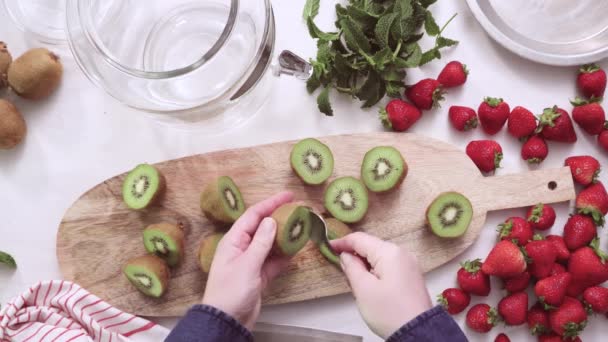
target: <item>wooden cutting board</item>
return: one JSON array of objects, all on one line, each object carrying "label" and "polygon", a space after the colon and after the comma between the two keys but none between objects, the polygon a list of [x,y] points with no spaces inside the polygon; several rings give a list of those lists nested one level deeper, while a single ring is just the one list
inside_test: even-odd
[{"label": "wooden cutting board", "polygon": [[[76,201],[63,218],[57,237],[57,255],[64,278],[75,282],[122,310],[144,316],[172,316],[184,314],[189,306],[199,301],[204,290],[206,277],[198,268],[196,255],[200,239],[218,228],[204,218],[199,209],[199,194],[207,182],[221,175],[229,175],[235,180],[248,204],[252,204],[283,190],[293,191],[297,198],[322,206],[323,187],[305,187],[290,169],[289,157],[294,141],[198,155],[156,164],[167,180],[167,191],[161,206],[142,212],[129,210],[122,202],[121,187],[125,174],[114,177],[94,187]],[[400,150],[410,167],[409,174],[399,191],[382,195],[370,194],[370,209],[364,221],[352,227],[405,246],[417,255],[423,269],[429,271],[450,261],[473,243],[481,231],[488,211],[571,200],[575,198],[573,181],[568,168],[537,171],[519,174],[484,177],[464,152],[444,142],[413,134],[374,133],[319,138],[332,149],[335,157],[334,177],[359,174],[361,161],[366,151],[378,145],[392,145]],[[174,271],[168,293],[161,299],[147,298],[137,292],[121,273],[121,267],[128,259],[145,254],[141,233],[145,226],[160,221],[185,221],[188,231],[185,263]],[[339,269],[326,261],[310,242],[292,261],[286,273],[273,283],[264,298],[264,304],[287,303],[340,294],[350,291],[346,281]],[[470,199],[474,208],[474,218],[466,236],[452,240],[438,239],[425,228],[424,215],[426,208],[437,195],[446,191],[459,191]]]}]

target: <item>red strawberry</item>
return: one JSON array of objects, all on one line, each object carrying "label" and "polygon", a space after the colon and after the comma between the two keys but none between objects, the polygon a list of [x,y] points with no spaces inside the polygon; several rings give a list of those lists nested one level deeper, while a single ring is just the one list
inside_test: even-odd
[{"label": "red strawberry", "polygon": [[528,310],[527,319],[528,326],[532,335],[542,335],[549,331],[549,316],[548,312],[544,310],[542,303],[538,302]]},{"label": "red strawberry", "polygon": [[522,146],[521,155],[522,159],[526,161],[530,164],[538,164],[544,161],[548,155],[549,151],[548,145],[543,138],[538,136],[539,135],[534,135],[527,140]]},{"label": "red strawberry", "polygon": [[467,145],[466,152],[467,154],[482,172],[491,172],[500,167],[501,162],[503,157],[502,148],[496,141],[490,140],[478,140],[476,141],[472,141]]},{"label": "red strawberry", "polygon": [[598,313],[604,313],[608,312],[608,288],[598,286],[594,286],[586,289],[583,294],[583,299],[588,308],[590,308],[593,312]]},{"label": "red strawberry", "polygon": [[533,134],[537,126],[536,118],[532,112],[521,106],[516,106],[511,112],[508,118],[508,132],[514,137],[520,139],[527,137]]},{"label": "red strawberry", "polygon": [[495,342],[509,342],[511,341],[507,335],[503,333],[499,333],[501,334],[497,335],[494,341]]},{"label": "red strawberry", "polygon": [[536,132],[540,134],[544,139],[558,142],[573,143],[577,141],[576,133],[569,115],[566,111],[556,106],[550,108],[546,108],[540,118],[540,122]]},{"label": "red strawberry", "polygon": [[608,212],[608,194],[604,186],[600,181],[591,185],[578,194],[576,201],[576,207],[579,213],[591,216],[597,225],[603,226],[605,220],[604,217]]},{"label": "red strawberry", "polygon": [[595,64],[588,64],[580,68],[578,77],[577,82],[578,87],[585,97],[590,98],[596,97],[599,98],[603,97],[606,88],[607,78],[605,71]]},{"label": "red strawberry", "polygon": [[461,63],[457,61],[452,61],[447,64],[444,68],[439,75],[437,79],[442,86],[446,88],[456,87],[462,85],[466,82],[469,71],[466,66]]},{"label": "red strawberry", "polygon": [[480,259],[476,259],[472,261],[466,261],[460,265],[462,266],[457,273],[457,283],[462,290],[470,294],[480,296],[488,296],[491,290],[490,279],[488,275],[484,274],[481,270],[482,264]]},{"label": "red strawberry", "polygon": [[513,293],[501,299],[498,305],[498,311],[504,321],[508,325],[520,325],[526,323],[527,316],[528,302],[528,294],[522,291],[522,292]]},{"label": "red strawberry", "polygon": [[565,267],[559,263],[555,262],[553,266],[549,275],[550,276],[558,275],[559,274],[566,273],[567,271]]},{"label": "red strawberry", "polygon": [[561,306],[555,310],[549,313],[549,318],[551,327],[554,332],[563,337],[568,337],[573,338],[579,334],[583,330],[586,325],[587,318],[587,314],[581,302],[574,298],[570,297],[565,297]]},{"label": "red strawberry", "polygon": [[406,92],[407,98],[417,107],[421,110],[429,110],[434,107],[440,107],[440,101],[444,100],[444,92],[439,82],[436,80],[428,78],[429,79],[424,79],[409,87]]},{"label": "red strawberry", "polygon": [[524,255],[517,245],[510,241],[506,240],[502,240],[496,244],[490,252],[482,266],[481,271],[488,275],[503,278],[509,278],[514,277],[526,271],[526,261]]},{"label": "red strawberry", "polygon": [[451,123],[454,128],[460,131],[467,131],[473,128],[476,128],[478,124],[477,114],[475,113],[474,109],[468,107],[460,106],[452,106],[449,110],[449,119]]},{"label": "red strawberry", "polygon": [[528,208],[527,219],[530,222],[533,229],[542,230],[546,230],[550,229],[553,225],[556,219],[556,214],[554,209],[549,205],[540,203],[535,206]]},{"label": "red strawberry", "polygon": [[478,110],[479,120],[483,129],[487,134],[494,135],[500,131],[506,122],[510,114],[510,110],[509,105],[500,98],[496,98],[486,97],[480,105]]},{"label": "red strawberry", "polygon": [[557,253],[557,261],[567,261],[570,257],[570,252],[565,242],[563,237],[556,235],[549,235],[545,237],[546,240],[551,242],[553,245]]},{"label": "red strawberry", "polygon": [[562,338],[562,337],[553,333],[545,335],[542,335],[538,337],[538,342],[581,342],[581,340],[578,336],[574,338],[565,338],[567,337]]},{"label": "red strawberry", "polygon": [[407,130],[419,120],[421,116],[420,110],[411,104],[399,99],[394,99],[387,104],[386,108],[380,110],[380,118],[383,124],[387,128],[398,132],[402,132]]},{"label": "red strawberry", "polygon": [[470,302],[470,295],[462,290],[457,288],[450,288],[443,291],[442,294],[438,295],[438,303],[444,307],[447,311],[449,313],[453,315],[464,311]]},{"label": "red strawberry", "polygon": [[575,156],[565,159],[565,166],[569,166],[571,170],[572,175],[575,181],[580,184],[586,186],[596,182],[600,172],[600,164],[598,160],[591,156]]},{"label": "red strawberry", "polygon": [[545,306],[557,307],[561,305],[563,300],[566,295],[567,289],[572,280],[572,276],[568,273],[562,273],[542,279],[536,283],[534,290],[536,295]]},{"label": "red strawberry", "polygon": [[591,135],[597,135],[601,133],[603,129],[606,120],[606,116],[602,107],[598,102],[602,99],[595,98],[589,101],[577,97],[574,101],[570,101],[574,107],[572,114],[573,120],[584,130]]},{"label": "red strawberry", "polygon": [[599,249],[599,239],[597,237],[591,242],[589,247],[582,247],[572,253],[568,263],[568,271],[572,276],[572,284],[568,290],[568,295],[578,295],[588,287],[596,286],[608,280],[608,265],[605,264],[607,256],[604,252]]},{"label": "red strawberry", "polygon": [[513,293],[523,291],[527,288],[530,283],[531,276],[529,272],[526,271],[514,277],[510,278],[504,280],[504,287],[509,293]]},{"label": "red strawberry", "polygon": [[598,143],[598,144],[604,151],[608,152],[608,129],[606,126],[605,129],[599,134],[597,139]]},{"label": "red strawberry", "polygon": [[544,240],[540,235],[536,235],[533,241],[531,241],[524,247],[529,258],[530,258],[531,262],[528,266],[529,273],[538,279],[542,279],[548,276],[557,258],[557,252],[553,245],[550,241]]},{"label": "red strawberry", "polygon": [[466,315],[466,323],[468,327],[477,332],[486,333],[490,331],[496,324],[499,320],[499,318],[495,308],[491,308],[488,304],[477,304],[470,308]]},{"label": "red strawberry", "polygon": [[588,245],[597,235],[597,229],[593,221],[590,217],[578,214],[570,217],[564,228],[563,234],[564,242],[569,250],[573,251]]},{"label": "red strawberry", "polygon": [[525,219],[518,217],[511,217],[501,224],[498,227],[499,236],[501,240],[505,240],[516,241],[519,246],[524,246],[533,238],[534,234],[533,230],[530,225]]}]

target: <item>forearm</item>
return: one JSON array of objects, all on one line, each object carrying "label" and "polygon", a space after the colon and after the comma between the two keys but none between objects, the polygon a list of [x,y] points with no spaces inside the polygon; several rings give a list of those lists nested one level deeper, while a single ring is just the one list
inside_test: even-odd
[{"label": "forearm", "polygon": [[253,341],[253,336],[246,328],[233,318],[220,310],[211,306],[203,305],[194,305],[180,321],[167,338],[165,342],[218,342],[223,341],[246,342]]},{"label": "forearm", "polygon": [[468,341],[466,337],[460,328],[449,314],[441,306],[437,306],[423,313],[404,325],[386,340],[389,342],[432,342],[439,341],[462,342]]}]

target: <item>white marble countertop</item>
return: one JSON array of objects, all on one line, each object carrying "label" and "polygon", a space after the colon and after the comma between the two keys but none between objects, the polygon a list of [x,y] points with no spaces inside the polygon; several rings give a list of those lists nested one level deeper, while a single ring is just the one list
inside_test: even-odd
[{"label": "white marble countertop", "polygon": [[[16,100],[26,118],[29,130],[26,142],[14,151],[0,151],[0,249],[12,253],[20,266],[15,272],[0,268],[0,303],[4,303],[38,281],[61,278],[55,253],[55,238],[58,225],[66,209],[84,192],[99,182],[131,168],[139,162],[157,162],[210,151],[268,143],[311,136],[381,131],[375,110],[365,111],[346,98],[334,98],[335,117],[328,118],[317,112],[315,98],[308,95],[302,82],[288,77],[277,79],[270,99],[255,117],[247,123],[221,136],[210,137],[157,124],[116,103],[88,81],[73,61],[64,58],[65,78],[60,90],[48,100],[37,104]],[[484,96],[503,97],[511,106],[522,105],[537,113],[544,108],[556,104],[571,110],[568,100],[574,97],[576,68],[560,68],[538,65],[515,56],[491,40],[473,18],[464,0],[440,2],[432,7],[438,22],[443,23],[456,11],[459,15],[445,32],[450,37],[460,40],[460,45],[444,54],[444,59],[409,73],[408,80],[413,81],[425,77],[435,77],[447,61],[456,59],[466,63],[472,71],[466,86],[449,92],[442,109],[428,111],[412,131],[448,141],[464,149],[469,140],[486,137],[480,129],[466,135],[449,128],[446,109],[455,104],[477,107]],[[260,319],[264,322],[295,325],[361,335],[368,341],[378,340],[363,324],[350,294],[306,302],[265,308]],[[301,19],[303,1],[274,0],[274,6],[278,29],[276,50],[288,49],[307,57],[315,53],[315,45]],[[495,241],[497,224],[511,215],[524,215],[523,209],[490,213],[485,229],[476,243],[458,259],[426,275],[429,289],[433,298],[445,288],[454,286],[459,261],[479,257],[484,258]],[[550,144],[550,157],[543,163],[542,168],[559,167],[568,155],[591,154],[605,164],[608,159],[596,146],[595,140],[576,127],[580,140],[574,145]],[[520,143],[508,136],[505,129],[495,137],[503,146],[505,157],[500,175],[528,170],[520,157]],[[20,55],[27,47],[22,32],[16,29],[2,8],[0,12],[0,40],[6,41],[14,55]],[[485,336],[465,329],[472,341],[492,341],[499,332],[507,332],[514,341],[533,340],[524,327],[505,327],[501,325]],[[592,320],[581,336],[584,341],[598,341],[606,318],[600,317]],[[327,28],[333,20],[333,2],[323,0],[319,24]],[[482,300],[494,307],[504,294],[498,282],[492,282],[494,290],[489,298],[474,298],[472,304]],[[560,232],[571,208],[565,203],[557,206],[559,217],[553,232]],[[161,323],[171,326],[176,320],[167,318]],[[456,318],[464,327],[464,313]],[[608,61],[600,64],[607,69]],[[608,238],[601,245],[606,248]],[[608,181],[605,173],[601,180]]]}]

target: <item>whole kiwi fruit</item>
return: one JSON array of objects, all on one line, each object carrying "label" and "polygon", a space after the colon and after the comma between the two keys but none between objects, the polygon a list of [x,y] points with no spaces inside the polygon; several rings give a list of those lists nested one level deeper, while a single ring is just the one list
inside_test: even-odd
[{"label": "whole kiwi fruit", "polygon": [[35,48],[28,51],[13,61],[10,65],[8,71],[8,82],[10,87],[21,97],[32,100],[39,100],[47,97],[55,91],[60,83],[63,72],[63,68],[58,56],[44,48]]},{"label": "whole kiwi fruit", "polygon": [[0,90],[4,88],[8,85],[7,79],[7,75],[9,67],[12,62],[12,56],[8,50],[7,46],[4,42],[0,41]]},{"label": "whole kiwi fruit", "polygon": [[17,108],[13,104],[6,100],[0,99],[0,149],[11,149],[18,145],[25,138],[27,130],[26,123],[23,117]]}]

